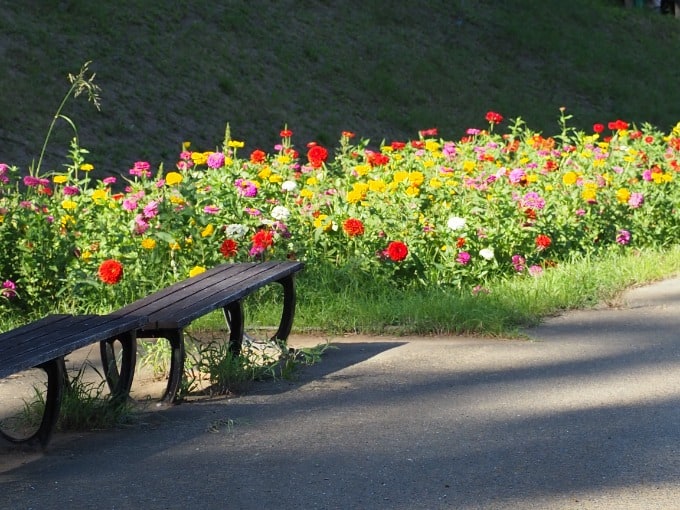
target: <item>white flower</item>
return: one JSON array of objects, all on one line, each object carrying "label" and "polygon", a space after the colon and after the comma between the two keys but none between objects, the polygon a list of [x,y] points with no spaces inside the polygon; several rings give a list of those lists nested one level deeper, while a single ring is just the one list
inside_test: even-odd
[{"label": "white flower", "polygon": [[280,221],[284,221],[290,216],[290,212],[287,208],[283,206],[277,205],[272,209],[271,214],[272,218]]},{"label": "white flower", "polygon": [[461,217],[453,216],[448,219],[447,225],[450,230],[459,230],[464,228],[466,224],[466,220]]},{"label": "white flower", "polygon": [[227,236],[234,238],[239,238],[243,237],[246,233],[247,229],[244,225],[240,224],[231,224],[226,226],[225,233],[226,231]]},{"label": "white flower", "polygon": [[294,191],[297,187],[297,183],[295,181],[287,180],[282,183],[282,190],[286,192],[290,192]]},{"label": "white flower", "polygon": [[495,257],[493,248],[484,248],[479,251],[479,255],[486,260],[491,260]]}]

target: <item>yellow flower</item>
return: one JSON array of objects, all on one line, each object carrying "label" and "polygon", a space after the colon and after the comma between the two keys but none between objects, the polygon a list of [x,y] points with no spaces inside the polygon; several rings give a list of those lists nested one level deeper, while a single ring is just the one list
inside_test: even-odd
[{"label": "yellow flower", "polygon": [[245,145],[246,144],[242,141],[230,140],[228,143],[228,147],[235,148],[243,148]]},{"label": "yellow flower", "polygon": [[202,266],[194,266],[189,272],[189,277],[193,277],[198,275],[206,271],[206,268]]},{"label": "yellow flower", "polygon": [[291,160],[290,156],[286,155],[281,155],[276,158],[277,163],[284,165],[290,164]]},{"label": "yellow flower", "polygon": [[405,191],[406,195],[411,197],[419,195],[420,191],[418,187],[414,185],[410,185]]},{"label": "yellow flower", "polygon": [[0,215],[0,223],[3,223],[4,221],[4,216]]},{"label": "yellow flower", "polygon": [[425,145],[426,150],[430,152],[434,152],[438,150],[440,146],[440,145],[437,141],[431,140],[426,140]]},{"label": "yellow flower", "polygon": [[88,172],[92,171],[94,168],[95,167],[91,164],[87,163],[83,163],[79,167],[81,171]]},{"label": "yellow flower", "polygon": [[65,215],[61,217],[60,222],[60,223],[62,227],[66,227],[70,224],[74,224],[75,222],[74,218],[69,215]]},{"label": "yellow flower", "polygon": [[306,180],[306,184],[310,186],[313,186],[318,184],[318,179],[315,177],[310,177]]},{"label": "yellow flower", "polygon": [[183,197],[175,196],[171,196],[169,200],[170,200],[170,202],[176,205],[185,205],[186,203],[185,199],[181,198]]},{"label": "yellow flower", "polygon": [[368,183],[368,189],[372,192],[381,192],[385,191],[386,187],[386,183],[382,180],[380,179],[376,179],[378,180],[370,180]]},{"label": "yellow flower", "polygon": [[205,238],[213,234],[214,230],[214,226],[212,224],[208,224],[202,231],[201,233],[201,237]]},{"label": "yellow flower", "polygon": [[272,174],[269,178],[269,182],[274,183],[279,183],[283,182],[283,178],[281,175],[277,174]]},{"label": "yellow flower", "polygon": [[463,162],[463,170],[468,173],[473,171],[476,167],[476,163],[475,162],[470,160],[467,160]]},{"label": "yellow flower", "polygon": [[165,178],[165,184],[171,186],[179,184],[183,181],[183,177],[180,173],[176,172],[169,172]]},{"label": "yellow flower", "polygon": [[302,189],[300,192],[300,196],[303,198],[305,198],[310,199],[314,197],[314,193],[310,190],[306,189]]},{"label": "yellow flower", "polygon": [[330,220],[326,214],[321,214],[315,218],[313,223],[315,228],[320,228],[324,230],[322,231],[327,231],[331,229],[332,225],[332,220]]},{"label": "yellow flower", "polygon": [[408,179],[408,172],[404,171],[397,171],[394,173],[393,182],[396,183],[400,183]]},{"label": "yellow flower", "polygon": [[81,254],[81,259],[85,261],[88,261],[92,256],[92,255],[91,251],[87,250]]},{"label": "yellow flower", "polygon": [[142,248],[143,248],[147,250],[151,250],[155,248],[157,243],[154,239],[150,238],[146,238],[142,240],[141,244]]},{"label": "yellow flower", "polygon": [[365,195],[361,192],[357,190],[350,190],[347,194],[347,202],[350,203],[357,203],[363,200]]},{"label": "yellow flower", "polygon": [[413,171],[409,173],[408,178],[409,182],[414,186],[419,186],[423,183],[424,179],[424,176],[422,172],[418,171]]},{"label": "yellow flower", "polygon": [[443,184],[442,181],[437,178],[431,178],[429,182],[429,186],[432,188],[437,189],[441,187],[442,187]]},{"label": "yellow flower", "polygon": [[188,151],[191,145],[191,142],[189,141],[184,141],[182,144],[182,150],[184,151]]},{"label": "yellow flower", "polygon": [[616,193],[616,197],[618,201],[618,202],[623,204],[627,203],[629,199],[631,194],[629,190],[625,188],[620,188]]},{"label": "yellow flower", "polygon": [[258,173],[258,177],[263,180],[265,180],[269,178],[272,173],[272,171],[270,167],[266,166],[265,167],[261,169]]},{"label": "yellow flower", "polygon": [[66,210],[73,210],[77,208],[77,203],[71,200],[65,200],[61,203],[61,207]]},{"label": "yellow flower", "polygon": [[355,173],[359,176],[363,176],[367,174],[370,170],[371,166],[367,164],[363,164],[365,165],[359,165],[355,167],[354,168]]},{"label": "yellow flower", "polygon": [[179,251],[181,248],[178,242],[173,242],[169,244],[170,249],[173,251]]},{"label": "yellow flower", "polygon": [[191,158],[195,165],[202,165],[206,163],[209,153],[192,152],[191,154]]},{"label": "yellow flower", "polygon": [[526,178],[527,183],[534,183],[538,181],[538,175],[536,174],[528,174],[527,173]]},{"label": "yellow flower", "polygon": [[578,175],[574,172],[572,171],[568,171],[570,172],[567,172],[563,175],[562,180],[563,184],[568,185],[572,185],[576,183],[578,179]]},{"label": "yellow flower", "polygon": [[66,182],[67,182],[68,179],[67,176],[61,175],[57,175],[53,177],[53,182],[56,184],[62,184]]},{"label": "yellow flower", "polygon": [[98,189],[93,191],[92,195],[92,199],[96,202],[100,202],[107,199],[108,197],[108,191],[104,189]]}]

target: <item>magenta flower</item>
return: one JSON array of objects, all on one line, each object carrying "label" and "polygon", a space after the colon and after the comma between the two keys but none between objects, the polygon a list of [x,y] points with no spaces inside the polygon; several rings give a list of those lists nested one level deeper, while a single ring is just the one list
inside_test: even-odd
[{"label": "magenta flower", "polygon": [[71,196],[76,195],[80,192],[79,191],[78,187],[70,185],[68,185],[63,187],[63,194],[67,196]]},{"label": "magenta flower", "polygon": [[102,178],[102,183],[106,185],[111,185],[116,183],[117,181],[116,177],[111,176],[103,179]]},{"label": "magenta flower", "polygon": [[526,174],[524,170],[520,168],[516,168],[518,169],[513,169],[509,174],[508,176],[509,180],[512,184],[518,184],[522,182],[526,177]]},{"label": "magenta flower", "polygon": [[532,191],[525,194],[519,201],[522,208],[529,208],[537,210],[542,210],[545,206],[545,200],[537,193]]},{"label": "magenta flower", "polygon": [[220,209],[219,207],[213,205],[209,205],[204,207],[203,212],[207,214],[215,214],[219,213]]},{"label": "magenta flower", "polygon": [[134,231],[135,234],[142,234],[148,230],[150,224],[146,220],[142,214],[138,214],[135,218],[135,222]]},{"label": "magenta flower", "polygon": [[133,199],[128,198],[123,200],[122,207],[125,210],[130,211],[134,211],[137,207],[138,206],[137,201]]},{"label": "magenta flower", "polygon": [[215,169],[223,167],[225,162],[225,158],[224,153],[216,152],[209,155],[207,159],[207,164],[208,168]]},{"label": "magenta flower", "polygon": [[518,272],[523,272],[525,268],[525,264],[526,262],[525,258],[520,255],[516,254],[511,258],[514,269]]},{"label": "magenta flower", "polygon": [[40,183],[40,179],[37,178],[32,176],[25,176],[23,179],[24,186],[25,185],[29,187],[36,187],[41,184]]},{"label": "magenta flower", "polygon": [[9,299],[15,298],[17,294],[16,291],[16,285],[12,280],[7,280],[2,284],[2,288],[0,290],[0,296]]},{"label": "magenta flower", "polygon": [[257,196],[257,188],[255,184],[251,181],[243,179],[237,179],[234,184],[238,188],[238,192],[239,192],[241,196],[248,197],[253,197]]},{"label": "magenta flower", "polygon": [[129,171],[130,175],[141,177],[149,178],[151,176],[150,167],[150,163],[142,161],[137,161]]},{"label": "magenta flower", "polygon": [[616,237],[616,242],[621,245],[624,246],[629,244],[631,240],[631,233],[624,229],[620,229]]},{"label": "magenta flower", "polygon": [[157,201],[151,201],[144,207],[143,212],[145,218],[150,219],[156,217],[158,214],[158,205],[159,205]]},{"label": "magenta flower", "polygon": [[459,253],[456,259],[457,262],[463,265],[467,265],[470,262],[471,258],[470,254],[464,251]]}]

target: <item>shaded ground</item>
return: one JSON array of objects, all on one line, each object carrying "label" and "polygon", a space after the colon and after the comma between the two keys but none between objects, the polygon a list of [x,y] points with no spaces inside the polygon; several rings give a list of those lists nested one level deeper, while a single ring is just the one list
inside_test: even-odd
[{"label": "shaded ground", "polygon": [[0,506],[10,508],[187,508],[373,508],[542,509],[679,508],[680,494],[680,280],[674,279],[626,294],[624,308],[572,312],[528,331],[532,340],[492,340],[457,337],[409,338],[332,338],[338,349],[328,351],[322,363],[301,371],[298,380],[259,383],[241,398],[205,400],[147,413],[143,421],[126,430],[58,435],[45,455],[3,451],[0,470]]}]

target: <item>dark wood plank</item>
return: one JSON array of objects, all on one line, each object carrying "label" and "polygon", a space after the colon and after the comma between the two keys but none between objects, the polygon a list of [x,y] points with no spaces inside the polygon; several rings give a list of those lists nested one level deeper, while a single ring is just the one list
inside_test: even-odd
[{"label": "dark wood plank", "polygon": [[79,348],[141,328],[147,322],[148,318],[132,315],[123,317],[117,316],[82,315],[80,316],[51,316],[28,325],[0,335],[0,377],[5,377],[13,373],[33,367],[45,362],[67,354]]}]

